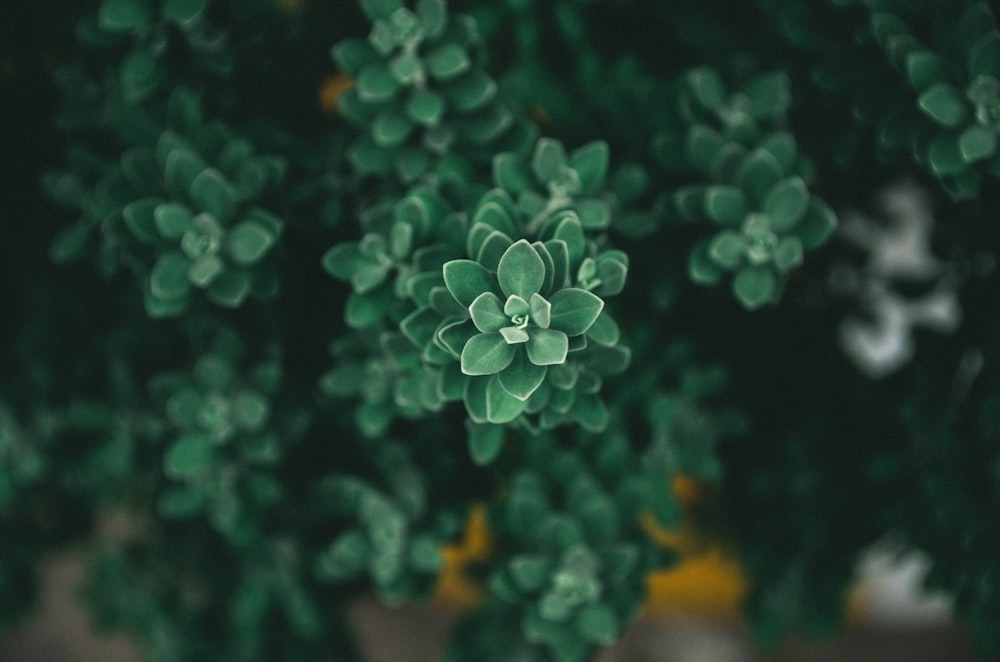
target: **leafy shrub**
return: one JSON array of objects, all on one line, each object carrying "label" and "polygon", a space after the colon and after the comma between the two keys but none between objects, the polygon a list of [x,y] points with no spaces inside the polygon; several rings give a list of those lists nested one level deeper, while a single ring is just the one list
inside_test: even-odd
[{"label": "leafy shrub", "polygon": [[[130,631],[154,660],[359,658],[345,614],[352,600],[371,591],[387,604],[435,598],[444,574],[459,572],[482,593],[448,644],[447,659],[588,660],[641,614],[649,574],[684,561],[649,531],[693,522],[706,539],[735,553],[749,582],[744,609],[761,644],[797,631],[827,635],[841,627],[845,593],[859,553],[888,534],[921,548],[936,561],[927,585],[950,591],[985,654],[996,655],[998,502],[997,233],[990,222],[1000,205],[990,181],[999,173],[1000,34],[992,5],[971,0],[531,1],[419,0],[96,0],[68,10],[49,1],[12,7],[0,56],[5,151],[0,273],[6,323],[0,333],[0,535],[17,542],[0,546],[0,624],[27,613],[40,558],[83,539],[108,516],[124,515],[131,532],[94,544],[86,599],[101,625]],[[460,568],[448,560],[473,513],[484,513],[490,549]],[[927,222],[892,218],[877,205],[885,190],[918,190]],[[686,504],[669,488],[680,476],[699,484],[701,499]]]}]

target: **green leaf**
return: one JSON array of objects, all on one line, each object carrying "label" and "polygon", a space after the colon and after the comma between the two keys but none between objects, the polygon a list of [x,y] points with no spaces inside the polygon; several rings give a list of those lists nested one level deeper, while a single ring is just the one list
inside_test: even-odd
[{"label": "green leaf", "polygon": [[496,285],[492,275],[480,264],[471,260],[460,259],[450,261],[444,264],[442,270],[445,284],[449,291],[458,303],[467,308],[472,304],[475,299],[483,293],[492,291]]},{"label": "green leaf", "polygon": [[562,144],[557,140],[550,138],[541,138],[536,145],[531,162],[532,170],[539,181],[545,183],[560,179],[567,164],[567,158]]},{"label": "green leaf", "polygon": [[997,151],[997,134],[995,129],[979,124],[973,124],[962,131],[959,140],[959,149],[965,162],[970,163],[992,157]]},{"label": "green leaf", "polygon": [[507,392],[500,383],[498,375],[492,375],[487,383],[486,395],[487,403],[487,420],[492,423],[497,424],[509,423],[522,414],[527,406],[526,402],[518,399]]},{"label": "green leaf", "polygon": [[253,283],[251,274],[245,269],[239,268],[228,268],[219,277],[213,280],[207,291],[208,298],[216,304],[229,308],[236,308],[248,297],[252,289]]},{"label": "green leaf", "polygon": [[932,142],[929,149],[928,158],[932,171],[938,175],[953,175],[964,169],[967,165],[960,147],[959,137],[949,133],[938,135]]},{"label": "green leaf", "polygon": [[615,321],[605,308],[587,331],[587,336],[602,345],[611,346],[616,344],[620,338],[620,329]]},{"label": "green leaf", "polygon": [[366,103],[375,104],[382,103],[392,100],[400,89],[398,82],[383,62],[377,61],[365,65],[358,73],[355,85],[359,99]]},{"label": "green leaf", "polygon": [[156,263],[150,275],[150,282],[151,292],[156,298],[170,301],[182,299],[190,292],[191,284],[188,278],[189,260],[184,254],[177,251],[171,251],[161,256]]},{"label": "green leaf", "polygon": [[710,242],[708,249],[708,255],[716,264],[725,269],[731,270],[740,265],[743,260],[746,247],[744,236],[738,233],[726,231],[716,235]]},{"label": "green leaf", "polygon": [[933,85],[925,90],[918,98],[918,105],[922,112],[941,126],[947,128],[957,128],[965,122],[969,110],[959,91],[949,83],[941,82]]},{"label": "green leaf", "polygon": [[436,338],[443,349],[452,354],[455,359],[460,358],[463,348],[470,338],[478,334],[478,330],[470,320],[458,320],[442,324],[436,332]]},{"label": "green leaf", "polygon": [[59,234],[53,241],[49,250],[50,259],[57,264],[63,264],[82,257],[92,233],[93,226],[86,223],[77,223]]},{"label": "green leaf", "polygon": [[779,284],[778,279],[773,270],[766,266],[758,267],[748,266],[739,271],[733,281],[733,291],[738,300],[748,309],[753,310],[758,308],[767,303],[775,301],[778,291]]},{"label": "green leaf", "polygon": [[495,103],[486,106],[472,114],[455,120],[454,125],[461,134],[463,138],[476,145],[485,146],[500,139],[506,131],[515,124],[515,119],[513,114],[506,105]]},{"label": "green leaf", "polygon": [[416,12],[426,38],[433,39],[441,35],[446,28],[448,19],[447,6],[445,0],[418,0],[416,7]]},{"label": "green leaf", "polygon": [[322,260],[323,268],[332,276],[340,280],[349,280],[355,272],[370,264],[370,259],[360,251],[358,242],[345,242],[332,247],[324,253]]},{"label": "green leaf", "polygon": [[465,49],[454,43],[446,43],[427,55],[425,59],[427,70],[431,77],[441,81],[446,81],[454,79],[469,70],[472,63]]},{"label": "green leaf", "polygon": [[498,231],[491,231],[482,242],[476,255],[476,261],[486,269],[494,272],[498,271],[501,259],[514,242],[509,236],[502,232]]},{"label": "green leaf", "polygon": [[374,290],[362,293],[352,292],[348,298],[345,310],[345,321],[350,328],[357,329],[362,329],[373,325],[383,317],[395,299],[391,284],[386,284]]},{"label": "green leaf", "polygon": [[521,239],[511,245],[503,254],[498,264],[497,271],[498,282],[502,292],[506,295],[516,295],[527,301],[540,290],[545,279],[545,265],[541,257],[527,240]]},{"label": "green leaf", "polygon": [[782,272],[787,272],[803,263],[803,249],[802,242],[796,237],[785,237],[779,243],[774,252],[773,260],[776,267]]},{"label": "green leaf", "polygon": [[399,83],[406,87],[416,85],[418,80],[422,79],[424,71],[422,63],[419,57],[414,53],[408,53],[404,52],[391,60],[388,65],[390,71]]},{"label": "green leaf", "polygon": [[703,174],[709,174],[718,154],[723,148],[725,141],[722,136],[710,128],[700,125],[694,125],[689,130],[686,137],[685,150],[689,161]]},{"label": "green leaf", "polygon": [[543,328],[549,328],[551,321],[551,303],[538,294],[532,294],[529,304],[530,309],[529,311],[531,320],[534,325]]},{"label": "green leaf", "polygon": [[768,135],[759,143],[759,147],[768,151],[774,156],[780,167],[783,172],[792,172],[797,158],[797,147],[794,137],[786,131],[777,131]]},{"label": "green leaf", "polygon": [[270,405],[267,399],[253,391],[242,390],[234,395],[232,402],[234,424],[242,429],[252,431],[257,431],[264,427],[270,413]]},{"label": "green leaf", "polygon": [[670,203],[682,220],[689,221],[698,221],[702,220],[705,213],[705,200],[707,193],[708,187],[700,185],[694,185],[678,188],[670,197]]},{"label": "green leaf", "polygon": [[688,262],[688,273],[693,282],[703,285],[714,285],[720,281],[725,272],[711,257],[709,252],[710,240],[703,240],[694,247],[690,254]]},{"label": "green leaf", "polygon": [[317,565],[317,575],[325,581],[341,581],[359,576],[364,569],[373,551],[368,535],[356,528],[351,528],[338,536],[323,552],[319,558]]},{"label": "green leaf", "polygon": [[103,0],[98,12],[98,22],[101,28],[113,32],[131,32],[152,22],[152,10],[150,6],[150,0]]},{"label": "green leaf", "polygon": [[342,72],[352,77],[357,77],[359,71],[363,66],[372,62],[378,58],[378,54],[367,40],[358,38],[348,38],[337,43],[331,50],[331,56]]},{"label": "green leaf", "polygon": [[193,218],[190,212],[184,205],[173,203],[165,203],[157,206],[154,211],[153,216],[154,223],[160,235],[165,239],[176,241],[181,239],[187,231],[193,227]]},{"label": "green leaf", "polygon": [[221,259],[215,254],[208,254],[199,256],[192,261],[189,268],[188,273],[189,280],[197,287],[202,288],[208,287],[215,279],[218,275],[224,271],[225,267]]},{"label": "green leaf", "polygon": [[542,243],[552,259],[553,271],[552,283],[546,288],[549,290],[557,290],[561,289],[569,284],[569,253],[568,246],[565,240],[561,239],[552,239]]},{"label": "green leaf", "polygon": [[395,166],[396,151],[377,145],[369,135],[362,135],[355,140],[348,149],[346,155],[352,166],[361,174],[384,174],[392,171]]},{"label": "green leaf", "polygon": [[483,292],[469,305],[469,312],[476,327],[482,333],[497,333],[502,328],[511,324],[511,317],[505,314],[503,301],[493,292]]},{"label": "green leaf", "polygon": [[589,199],[580,201],[576,204],[576,208],[582,227],[588,230],[602,230],[607,228],[610,224],[612,216],[611,206],[603,200]]},{"label": "green leaf", "polygon": [[721,225],[728,226],[739,225],[746,215],[748,211],[747,201],[741,190],[737,187],[725,185],[714,185],[705,190],[704,201],[704,211],[710,219]]},{"label": "green leaf", "polygon": [[194,179],[205,169],[205,164],[196,154],[184,148],[176,148],[167,153],[164,169],[165,182],[169,190],[179,197],[189,196]]},{"label": "green leaf", "polygon": [[556,273],[555,260],[545,244],[539,241],[534,241],[532,245],[545,265],[545,277],[538,295],[547,296],[552,291]]},{"label": "green leaf", "polygon": [[779,233],[786,232],[799,223],[808,208],[810,196],[804,181],[798,177],[791,177],[782,181],[772,188],[764,201],[763,208],[770,218],[772,231]]},{"label": "green leaf", "polygon": [[461,113],[469,113],[482,109],[496,97],[498,90],[497,84],[490,76],[480,70],[471,70],[459,78],[450,82],[444,92],[449,101],[449,107]]},{"label": "green leaf", "polygon": [[[568,266],[572,268],[580,263],[586,251],[586,240],[582,225],[575,213],[568,211],[554,219],[555,229],[552,235],[552,239],[561,240],[565,243],[567,252]],[[556,261],[558,256],[553,252],[553,257]]]},{"label": "green leaf", "polygon": [[607,251],[598,256],[597,263],[597,274],[601,284],[592,291],[599,296],[604,297],[616,295],[624,289],[627,278],[629,261],[626,255],[620,251]]},{"label": "green leaf", "polygon": [[780,165],[774,156],[767,150],[757,148],[748,154],[743,160],[736,174],[736,180],[739,185],[755,202],[762,203],[767,195],[782,178],[782,173]]},{"label": "green leaf", "polygon": [[439,94],[425,88],[415,91],[408,100],[406,108],[408,116],[415,122],[426,126],[437,125],[441,120],[445,110],[445,102]]},{"label": "green leaf", "polygon": [[155,218],[155,209],[159,206],[160,200],[154,197],[148,197],[130,203],[123,210],[123,215],[126,226],[136,238],[145,243],[153,243],[158,236]]},{"label": "green leaf", "polygon": [[503,445],[505,428],[501,425],[496,425],[485,423],[469,423],[468,428],[468,440],[470,456],[474,463],[479,466],[486,466],[498,457]]},{"label": "green leaf", "polygon": [[372,138],[378,146],[390,148],[395,147],[403,143],[414,129],[414,122],[405,114],[394,107],[390,107],[378,114],[372,122],[371,131]]},{"label": "green leaf", "polygon": [[512,396],[520,400],[527,400],[544,381],[548,368],[544,366],[536,365],[529,360],[525,352],[517,352],[514,359],[508,367],[498,373],[500,385]]},{"label": "green leaf", "polygon": [[712,111],[718,111],[725,103],[725,88],[721,79],[716,71],[708,67],[700,67],[690,72],[685,76],[685,80],[698,102],[706,109]]},{"label": "green leaf", "polygon": [[568,336],[575,336],[585,333],[595,321],[603,309],[604,301],[590,292],[579,288],[567,288],[557,292],[550,297],[551,309],[551,316],[550,327],[564,333]]},{"label": "green leaf", "polygon": [[366,17],[373,21],[380,19],[387,19],[395,12],[404,6],[403,0],[361,0],[361,7]]},{"label": "green leaf", "polygon": [[441,320],[436,312],[428,307],[422,307],[412,312],[400,322],[400,331],[415,345],[422,348],[433,340],[439,324]]},{"label": "green leaf", "polygon": [[603,141],[597,141],[586,144],[570,153],[568,165],[577,173],[581,186],[580,193],[589,194],[597,191],[601,186],[608,172],[610,155],[610,151],[607,143]]},{"label": "green leaf", "polygon": [[276,238],[267,228],[253,221],[244,221],[235,226],[228,234],[225,239],[226,251],[235,264],[247,266],[257,263],[270,249],[274,245]]},{"label": "green leaf", "polygon": [[594,603],[585,605],[579,609],[574,620],[574,627],[578,636],[591,643],[607,646],[616,642],[620,633],[619,620],[609,605],[602,603]]},{"label": "green leaf", "polygon": [[146,51],[139,50],[130,52],[122,61],[120,67],[121,85],[126,99],[131,102],[143,101],[153,91],[163,78],[164,70],[161,61]]},{"label": "green leaf", "polygon": [[188,27],[200,18],[204,13],[209,0],[165,0],[161,10],[162,14],[166,19],[175,23],[182,27]]},{"label": "green leaf", "polygon": [[461,368],[463,373],[470,376],[489,375],[497,373],[507,367],[513,359],[517,349],[516,345],[508,344],[499,333],[481,333],[467,340],[461,354]]},{"label": "green leaf", "polygon": [[208,470],[212,462],[214,445],[210,436],[204,433],[190,433],[181,437],[170,446],[164,456],[164,471],[168,477],[176,479],[194,478]]},{"label": "green leaf", "polygon": [[519,554],[511,559],[506,566],[512,580],[519,590],[526,592],[532,592],[543,588],[550,579],[550,574],[553,568],[553,563],[547,556],[539,554]]},{"label": "green leaf", "polygon": [[948,79],[948,71],[946,62],[940,55],[926,50],[918,50],[908,54],[905,59],[905,66],[907,78],[915,90],[922,91],[934,84]]},{"label": "green leaf", "polygon": [[[443,402],[456,402],[462,400],[466,382],[475,379],[466,376],[461,372],[459,364],[453,361],[447,365],[442,367],[439,373],[439,382],[437,386],[437,390]],[[458,353],[454,358],[458,358]]]},{"label": "green leaf", "polygon": [[528,340],[525,346],[529,360],[536,365],[541,366],[561,364],[565,362],[568,351],[568,336],[560,330],[535,328],[530,331]]},{"label": "green leaf", "polygon": [[837,227],[837,217],[831,208],[819,198],[812,195],[808,209],[802,222],[794,229],[793,234],[799,238],[805,249],[813,249],[823,245]]},{"label": "green leaf", "polygon": [[510,152],[505,152],[495,155],[492,161],[492,174],[494,184],[515,197],[531,187],[531,181],[518,155]]},{"label": "green leaf", "polygon": [[487,193],[476,208],[473,218],[473,224],[481,223],[510,236],[518,233],[518,226],[514,220],[517,214],[512,202],[506,195],[493,195]]},{"label": "green leaf", "polygon": [[484,424],[488,422],[487,417],[487,387],[490,377],[474,377],[470,378],[466,377],[463,394],[463,401],[470,418],[474,423]]}]

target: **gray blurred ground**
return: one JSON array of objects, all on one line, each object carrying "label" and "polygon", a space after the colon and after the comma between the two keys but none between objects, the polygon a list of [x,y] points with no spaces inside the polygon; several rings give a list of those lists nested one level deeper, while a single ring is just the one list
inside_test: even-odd
[{"label": "gray blurred ground", "polygon": [[[904,627],[896,624],[855,630],[834,642],[822,644],[792,642],[773,654],[753,654],[740,625],[693,621],[679,617],[642,620],[632,628],[618,645],[603,652],[599,662],[971,662],[977,659],[965,631],[949,624],[939,624]],[[65,555],[48,564],[42,591],[42,604],[35,618],[0,641],[0,662],[139,662],[136,650],[125,637],[99,638],[90,633],[85,615],[76,607],[73,590],[84,574],[79,558]],[[371,600],[358,603],[352,616],[371,662],[436,662],[441,643],[453,621],[454,614],[438,607],[408,606],[393,611]]]}]

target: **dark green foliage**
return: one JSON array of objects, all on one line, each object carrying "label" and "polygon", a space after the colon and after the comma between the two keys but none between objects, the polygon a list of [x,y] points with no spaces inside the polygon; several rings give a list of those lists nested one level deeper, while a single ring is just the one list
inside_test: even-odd
[{"label": "dark green foliage", "polygon": [[[476,503],[485,503],[492,547],[465,570],[485,591],[448,643],[448,660],[583,661],[617,639],[641,613],[648,574],[678,561],[646,531],[692,521],[707,539],[737,554],[750,584],[745,607],[758,642],[771,645],[792,632],[836,633],[858,555],[887,534],[920,548],[936,562],[927,585],[951,592],[986,655],[997,654],[998,437],[996,195],[1000,38],[993,5],[969,0],[764,0],[736,4],[722,0],[403,1],[94,0],[69,9],[50,1],[17,5],[0,27],[0,92],[4,230],[0,247],[0,540],[0,593],[0,625],[10,625],[31,607],[37,565],[53,552],[86,542],[94,551],[85,595],[98,624],[137,636],[151,661],[358,659],[345,610],[369,592],[389,604],[429,599]],[[858,371],[838,347],[837,329],[858,310],[913,347],[911,364],[880,380]],[[923,267],[890,240],[900,221],[872,211],[885,185],[906,175],[927,195]],[[951,336],[910,329],[931,307],[920,288],[949,293],[964,315]],[[669,485],[681,476],[698,482],[701,499],[683,509]],[[110,516],[127,522],[126,532],[92,544],[92,531]],[[862,240],[847,225],[871,216]]]}]

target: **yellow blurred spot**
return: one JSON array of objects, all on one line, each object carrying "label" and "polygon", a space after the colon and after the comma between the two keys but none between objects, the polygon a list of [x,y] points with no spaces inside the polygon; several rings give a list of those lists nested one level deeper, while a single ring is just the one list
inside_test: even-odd
[{"label": "yellow blurred spot", "polygon": [[669,614],[681,614],[701,618],[736,620],[740,618],[740,605],[746,591],[746,583],[737,562],[717,548],[711,547],[693,556],[685,556],[677,567],[651,573],[647,579],[649,593],[644,609],[644,615]]},{"label": "yellow blurred spot", "polygon": [[318,91],[318,98],[319,104],[323,112],[327,114],[339,114],[338,99],[343,92],[354,85],[353,79],[344,74],[336,74],[327,77],[322,82]]},{"label": "yellow blurred spot", "polygon": [[282,8],[290,12],[296,12],[300,11],[303,7],[303,0],[277,0],[277,4]]},{"label": "yellow blurred spot", "polygon": [[447,545],[442,548],[442,554],[445,560],[445,567],[439,576],[435,597],[444,602],[465,607],[475,605],[482,597],[483,587],[470,579],[465,571],[469,565],[487,558],[492,547],[492,539],[486,523],[486,507],[480,503],[472,506],[461,543],[454,545]]},{"label": "yellow blurred spot", "polygon": [[[672,568],[651,573],[647,580],[649,594],[644,609],[644,615],[682,614],[700,618],[735,620],[740,618],[740,605],[747,589],[746,581],[736,559],[726,553],[719,547],[703,540],[689,523],[684,523],[676,530],[665,529],[650,512],[642,516],[641,524],[653,540],[659,544],[677,551],[681,557],[679,564]],[[682,507],[689,508],[705,494],[704,486],[687,476],[675,475],[670,484]]]}]

